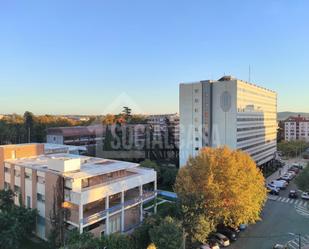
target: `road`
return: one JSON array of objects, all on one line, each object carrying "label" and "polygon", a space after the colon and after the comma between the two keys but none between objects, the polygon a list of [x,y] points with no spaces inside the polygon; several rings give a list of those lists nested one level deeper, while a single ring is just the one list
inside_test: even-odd
[{"label": "road", "polygon": [[262,220],[257,223],[257,224],[249,226],[245,231],[241,233],[239,239],[228,248],[234,249],[269,249],[273,247],[273,245],[277,243],[282,244],[288,244],[290,249],[298,249],[298,239],[294,236],[289,235],[289,233],[302,234],[302,246],[309,245],[309,201],[298,199],[297,200],[288,198],[289,189],[296,189],[295,183],[291,182],[286,190],[281,191],[279,196],[270,196],[266,204],[262,214]]}]

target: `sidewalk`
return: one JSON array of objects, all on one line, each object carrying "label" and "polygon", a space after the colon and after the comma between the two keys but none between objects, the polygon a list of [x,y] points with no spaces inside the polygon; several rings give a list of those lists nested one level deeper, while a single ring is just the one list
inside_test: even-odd
[{"label": "sidewalk", "polygon": [[266,178],[266,182],[267,184],[273,182],[271,181],[275,180],[280,177],[279,171],[280,172],[281,170],[281,176],[285,174],[294,162],[295,163],[308,163],[308,160],[303,159],[299,158],[295,158],[287,160],[282,160],[287,164],[284,167],[280,168],[275,172],[273,174]]}]

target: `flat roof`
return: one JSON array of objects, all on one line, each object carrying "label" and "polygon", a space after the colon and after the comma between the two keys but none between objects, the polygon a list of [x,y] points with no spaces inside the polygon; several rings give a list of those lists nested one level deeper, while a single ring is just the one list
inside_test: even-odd
[{"label": "flat roof", "polygon": [[[62,153],[57,153],[59,154],[42,155],[26,158],[5,160],[5,162],[13,164],[22,167],[34,169],[44,172],[51,172],[55,174],[61,175],[66,178],[75,179],[81,179],[104,174],[111,173],[116,171],[132,169],[138,167],[139,164],[129,162],[119,161],[107,159],[77,155]],[[75,159],[80,158],[81,162],[81,166],[80,170],[68,172],[64,173],[48,169],[48,159],[53,159],[66,160]]]},{"label": "flat roof", "polygon": [[84,146],[74,146],[68,145],[56,144],[48,143],[44,143],[44,147],[45,153],[49,153],[54,151],[57,150],[68,150],[70,152],[78,150],[87,151],[87,148]]}]

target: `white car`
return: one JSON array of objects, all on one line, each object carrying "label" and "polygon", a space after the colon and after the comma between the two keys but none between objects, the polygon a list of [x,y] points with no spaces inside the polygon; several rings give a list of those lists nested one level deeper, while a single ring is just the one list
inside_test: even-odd
[{"label": "white car", "polygon": [[288,185],[288,183],[284,180],[275,180],[271,182],[272,185],[278,188],[282,189],[286,189]]},{"label": "white car", "polygon": [[303,192],[301,196],[302,199],[309,200],[309,193],[307,192]]},{"label": "white car", "polygon": [[267,184],[266,188],[268,189],[270,194],[279,195],[280,189],[279,188],[272,184]]},{"label": "white car", "polygon": [[228,238],[224,235],[220,233],[215,233],[214,236],[215,238],[221,246],[226,247],[228,247],[230,244],[230,242]]}]

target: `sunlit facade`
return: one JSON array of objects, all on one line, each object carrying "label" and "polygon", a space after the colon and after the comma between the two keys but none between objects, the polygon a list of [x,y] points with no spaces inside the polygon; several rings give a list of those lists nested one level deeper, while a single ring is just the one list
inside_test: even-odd
[{"label": "sunlit facade", "polygon": [[46,239],[52,228],[51,220],[60,209],[64,211],[63,221],[67,231],[76,228],[81,232],[88,231],[97,236],[119,232],[126,232],[132,230],[142,222],[144,213],[143,206],[146,202],[152,201],[156,196],[156,172],[151,169],[141,168],[138,164],[92,157],[71,154],[66,151],[53,150],[44,148],[44,144],[25,144],[17,145],[0,146],[0,189],[11,189],[16,193],[15,204],[20,206],[20,199],[26,207],[38,209],[39,215],[35,232],[41,239]]},{"label": "sunlit facade", "polygon": [[276,137],[277,129],[277,94],[273,91],[258,86],[226,75],[217,81],[204,81],[182,84],[180,84],[180,166],[184,166],[190,156],[195,156],[202,147],[214,147],[226,145],[233,149],[240,149],[249,153],[259,166],[269,162],[274,158],[277,147]]}]

